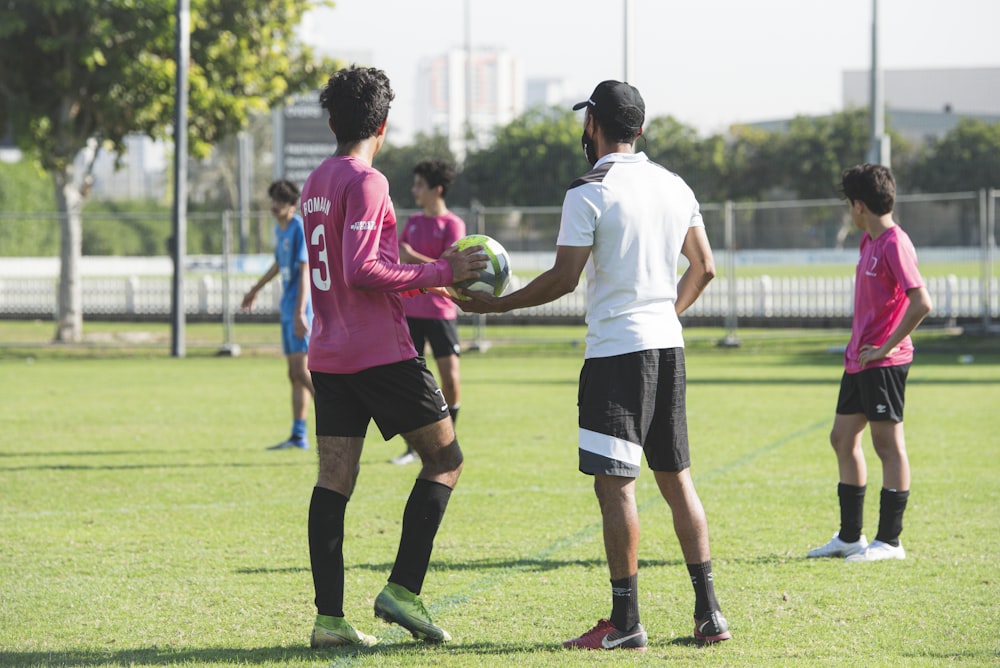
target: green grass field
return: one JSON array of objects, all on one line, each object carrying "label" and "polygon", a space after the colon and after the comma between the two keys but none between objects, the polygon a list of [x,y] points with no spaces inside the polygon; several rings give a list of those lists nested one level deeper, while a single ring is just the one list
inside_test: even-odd
[{"label": "green grass field", "polygon": [[[86,324],[93,341],[85,346],[47,346],[52,323],[2,323],[0,337],[0,666],[531,666],[632,665],[735,666],[887,666],[996,665],[999,659],[1000,449],[1000,345],[997,340],[917,332],[918,357],[910,373],[906,425],[914,483],[903,537],[907,561],[848,565],[838,560],[805,560],[806,549],[826,541],[837,528],[836,463],[827,442],[841,369],[839,356],[827,351],[846,342],[846,332],[745,331],[740,348],[716,348],[721,330],[688,330],[689,418],[695,479],[710,521],[717,590],[735,639],[703,649],[691,641],[693,595],[667,512],[647,469],[639,480],[641,613],[651,641],[646,655],[574,652],[558,646],[611,611],[597,505],[588,478],[576,472],[576,381],[582,358],[582,328],[490,328],[493,348],[462,357],[464,398],[458,431],[467,464],[442,526],[423,593],[433,615],[456,639],[448,646],[426,647],[372,616],[372,603],[392,567],[403,506],[417,470],[386,463],[403,448],[399,438],[387,444],[372,429],[346,525],[346,616],[383,643],[369,652],[309,650],[313,608],[305,520],[316,467],[314,452],[266,452],[289,428],[288,388],[275,325],[237,326],[245,354],[238,358],[215,357],[219,325],[190,325],[188,358],[168,357],[161,326]],[[875,534],[880,466],[866,443],[871,481],[865,532]]]}]

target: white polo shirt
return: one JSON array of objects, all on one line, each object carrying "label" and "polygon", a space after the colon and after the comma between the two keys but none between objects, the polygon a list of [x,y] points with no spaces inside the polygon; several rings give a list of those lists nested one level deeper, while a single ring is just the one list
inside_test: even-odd
[{"label": "white polo shirt", "polygon": [[565,195],[557,246],[593,247],[585,268],[587,284],[587,317],[586,358],[605,357],[651,349],[683,347],[682,327],[675,312],[680,251],[690,227],[704,227],[699,205],[691,188],[677,175],[650,160],[641,152],[636,154],[614,153],[601,158],[592,170],[575,181]]}]

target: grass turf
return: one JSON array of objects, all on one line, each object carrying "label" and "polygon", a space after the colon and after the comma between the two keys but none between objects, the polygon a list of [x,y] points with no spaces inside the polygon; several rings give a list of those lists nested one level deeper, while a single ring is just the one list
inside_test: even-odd
[{"label": "grass turf", "polygon": [[[387,444],[371,429],[355,497],[348,509],[346,545],[347,617],[383,643],[369,651],[311,651],[307,646],[314,611],[304,524],[315,471],[315,452],[263,450],[287,434],[289,398],[283,360],[269,342],[236,359],[213,357],[216,328],[193,326],[188,359],[170,359],[159,345],[0,346],[0,528],[0,666],[568,666],[659,662],[706,666],[989,664],[998,661],[998,554],[1000,350],[995,340],[917,332],[918,357],[910,372],[906,425],[914,483],[903,537],[908,560],[854,565],[802,557],[836,530],[836,463],[827,441],[841,368],[839,356],[828,351],[846,342],[845,332],[742,331],[740,348],[717,348],[721,330],[688,330],[689,415],[695,480],[709,516],[718,593],[735,638],[716,647],[699,648],[690,641],[693,597],[667,511],[647,470],[640,478],[640,607],[651,642],[646,655],[570,652],[558,646],[611,611],[597,505],[588,479],[576,471],[575,385],[582,357],[581,328],[489,328],[492,349],[462,356],[463,408],[457,428],[467,464],[439,534],[423,594],[436,620],[456,638],[450,646],[426,647],[372,617],[372,604],[394,560],[402,509],[417,469],[387,464],[403,447],[398,439]],[[866,439],[870,479],[866,531],[875,533],[880,468]],[[276,338],[276,325],[238,327],[249,342]],[[0,341],[26,341],[25,324],[2,323]],[[91,331],[144,331],[144,326],[87,324]]]}]

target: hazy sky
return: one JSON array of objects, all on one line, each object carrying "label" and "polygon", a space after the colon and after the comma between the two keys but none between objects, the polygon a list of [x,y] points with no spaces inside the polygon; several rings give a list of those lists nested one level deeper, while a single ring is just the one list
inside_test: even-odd
[{"label": "hazy sky", "polygon": [[[632,80],[646,99],[647,117],[671,114],[705,134],[724,130],[729,124],[827,112],[841,108],[842,71],[868,69],[871,55],[872,0],[632,0],[634,16],[634,73]],[[418,60],[464,45],[466,3],[471,7],[471,39],[474,47],[501,47],[519,58],[525,78],[548,77],[567,79],[572,97],[584,100],[599,80],[624,77],[623,0],[467,0],[336,0],[336,7],[312,12],[301,27],[304,39],[327,54],[370,53],[369,64],[387,71],[397,95],[389,119],[398,140],[406,141],[415,130],[413,102]],[[1000,66],[1000,0],[879,0],[881,24],[880,57],[885,69]]]}]

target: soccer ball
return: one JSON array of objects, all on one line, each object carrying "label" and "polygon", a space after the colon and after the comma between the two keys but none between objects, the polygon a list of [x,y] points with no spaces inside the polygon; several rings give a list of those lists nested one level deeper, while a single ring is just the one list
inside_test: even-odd
[{"label": "soccer ball", "polygon": [[461,295],[453,288],[463,288],[469,290],[488,292],[498,297],[502,295],[509,285],[510,279],[510,259],[508,253],[499,242],[489,236],[474,234],[459,239],[454,245],[460,250],[477,245],[483,246],[483,251],[487,256],[488,266],[480,271],[479,279],[469,279],[455,283],[448,291],[457,298],[463,300],[470,299]]}]

